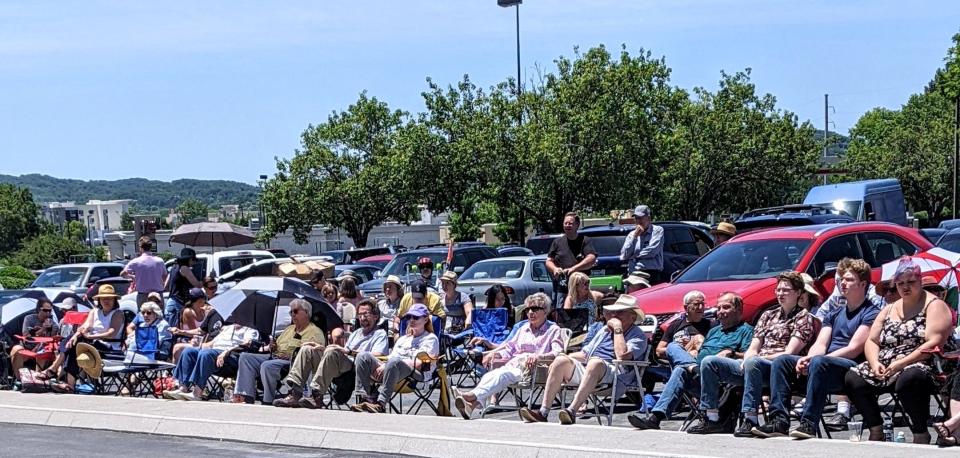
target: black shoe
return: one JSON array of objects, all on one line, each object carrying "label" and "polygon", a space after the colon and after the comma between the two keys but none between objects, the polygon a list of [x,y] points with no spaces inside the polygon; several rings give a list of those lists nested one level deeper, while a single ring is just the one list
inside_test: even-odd
[{"label": "black shoe", "polygon": [[834,431],[840,431],[847,430],[847,423],[851,420],[848,416],[838,412],[828,419],[825,420],[826,425],[829,430]]},{"label": "black shoe", "polygon": [[642,430],[660,430],[660,418],[653,414],[643,417],[635,413],[627,416],[628,422],[635,428]]},{"label": "black shoe", "polygon": [[789,421],[788,419],[778,416],[776,417],[772,417],[767,423],[762,426],[752,428],[751,433],[755,436],[765,438],[779,437],[786,436],[789,431]]},{"label": "black shoe", "polygon": [[801,439],[808,439],[817,437],[818,428],[813,423],[806,421],[802,421],[796,428],[791,431],[789,435],[794,438]]},{"label": "black shoe", "polygon": [[752,430],[760,425],[752,421],[745,418],[741,423],[738,429],[733,433],[734,437],[745,438],[750,438],[755,437]]},{"label": "black shoe", "polygon": [[701,420],[699,423],[687,429],[687,434],[696,434],[700,435],[713,434],[722,434],[725,430],[724,426],[720,421]]}]

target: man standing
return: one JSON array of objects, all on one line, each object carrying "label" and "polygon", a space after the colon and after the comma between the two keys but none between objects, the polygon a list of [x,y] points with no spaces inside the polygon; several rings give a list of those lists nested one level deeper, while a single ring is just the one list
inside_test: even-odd
[{"label": "man standing", "polygon": [[139,240],[140,256],[130,261],[124,268],[120,274],[125,278],[133,278],[137,294],[136,300],[138,307],[147,301],[148,294],[154,292],[162,293],[168,276],[163,259],[152,254],[152,240],[147,236],[142,236]]},{"label": "man standing", "polygon": [[545,264],[555,280],[554,291],[557,297],[552,303],[556,304],[562,304],[567,292],[567,277],[574,272],[589,270],[595,263],[597,253],[590,238],[578,233],[581,221],[578,213],[570,212],[565,215],[563,221],[563,235],[552,241]]},{"label": "man standing", "polygon": [[653,285],[667,281],[662,278],[663,262],[663,228],[652,224],[651,211],[647,205],[638,205],[634,211],[636,229],[626,236],[621,252],[621,260],[629,261],[628,271],[642,270],[650,274],[650,283]]},{"label": "man standing", "polygon": [[[371,300],[365,299],[360,302],[357,308],[357,313],[360,329],[353,331],[343,347],[336,345],[325,346],[318,342],[306,342],[301,347],[284,382],[290,389],[287,397],[273,401],[273,405],[279,407],[304,407],[314,409],[322,407],[325,394],[335,378],[354,370],[353,357],[360,352],[370,352],[375,356],[384,356],[390,353],[386,331],[376,327],[380,317],[379,310]],[[309,381],[310,397],[303,397],[303,391]],[[313,378],[307,378],[311,373]]]},{"label": "man standing", "polygon": [[792,437],[802,439],[815,437],[827,396],[841,392],[844,386],[844,376],[850,368],[863,360],[863,350],[870,333],[870,329],[881,309],[866,296],[871,277],[871,268],[863,259],[851,260],[846,258],[840,262],[845,268],[837,272],[841,275],[840,290],[846,300],[846,306],[834,308],[825,318],[816,341],[806,356],[782,355],[773,361],[771,372],[771,384],[770,419],[764,426],[752,428],[753,434],[760,437],[774,437],[787,435],[790,422],[787,405],[791,399],[791,383],[806,377],[806,399],[800,418],[800,424],[788,434]]}]

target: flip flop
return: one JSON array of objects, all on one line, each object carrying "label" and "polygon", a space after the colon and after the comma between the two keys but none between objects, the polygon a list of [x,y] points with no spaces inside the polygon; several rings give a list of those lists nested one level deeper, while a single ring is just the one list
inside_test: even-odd
[{"label": "flip flop", "polygon": [[932,425],[936,431],[938,435],[937,444],[943,446],[956,446],[958,442],[956,435],[947,428],[944,423],[935,423]]}]

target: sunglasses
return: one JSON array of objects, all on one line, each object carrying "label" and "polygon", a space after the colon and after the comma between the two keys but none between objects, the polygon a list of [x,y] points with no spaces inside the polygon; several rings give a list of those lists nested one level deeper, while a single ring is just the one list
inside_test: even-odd
[{"label": "sunglasses", "polygon": [[143,312],[142,313],[142,314],[146,315],[150,314],[148,315],[153,315],[156,313],[152,311],[145,311]]},{"label": "sunglasses", "polygon": [[299,309],[293,309],[289,312],[291,316],[294,316],[298,314],[301,310]]},{"label": "sunglasses", "polygon": [[43,312],[48,313],[52,313],[53,311],[53,309],[41,308],[40,311]]},{"label": "sunglasses", "polygon": [[403,318],[409,320],[415,320],[424,319],[427,317],[416,316],[410,315],[408,315]]},{"label": "sunglasses", "polygon": [[546,309],[542,307],[529,307],[525,310],[527,310],[527,312],[536,312],[543,311]]}]

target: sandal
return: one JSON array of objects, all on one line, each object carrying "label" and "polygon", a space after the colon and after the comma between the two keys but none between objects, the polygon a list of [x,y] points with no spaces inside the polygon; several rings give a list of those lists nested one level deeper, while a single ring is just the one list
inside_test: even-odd
[{"label": "sandal", "polygon": [[951,432],[945,425],[944,423],[934,423],[932,426],[936,431],[938,435],[937,441],[937,445],[944,446],[954,446],[958,445],[958,439],[955,433]]},{"label": "sandal", "polygon": [[68,383],[52,383],[50,386],[53,392],[63,394],[72,394],[74,391],[73,387],[67,384]]}]

